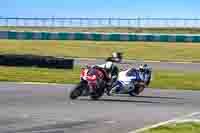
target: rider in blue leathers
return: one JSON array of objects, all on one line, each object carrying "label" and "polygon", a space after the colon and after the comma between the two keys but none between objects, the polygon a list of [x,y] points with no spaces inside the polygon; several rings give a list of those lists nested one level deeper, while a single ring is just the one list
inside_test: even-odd
[{"label": "rider in blue leathers", "polygon": [[[128,89],[128,92],[130,92],[135,89],[134,82],[140,81],[144,82],[145,87],[147,87],[149,85],[151,78],[151,68],[146,64],[143,65],[141,64],[138,69],[134,69],[133,67],[132,74],[136,73],[135,74],[137,75],[135,81],[133,81],[132,85],[131,83]],[[133,92],[132,93],[133,95]]]},{"label": "rider in blue leathers", "polygon": [[[124,87],[122,82],[128,82],[126,81],[130,82],[128,80],[132,79],[132,81],[128,84],[127,88],[128,86],[128,92],[129,92],[134,95],[133,92],[134,94],[135,84],[137,82],[142,82],[140,81],[144,82],[144,85],[147,86],[149,85],[151,77],[151,68],[146,64],[142,65],[140,65],[139,68],[132,68],[125,73],[124,73],[125,75],[126,73],[126,77],[124,74],[125,77],[122,76],[123,74],[123,73],[120,74],[122,74],[121,76],[115,87],[112,89],[112,93],[119,93],[119,94],[124,91]],[[122,80],[124,79],[122,78],[128,78],[126,79]]]}]

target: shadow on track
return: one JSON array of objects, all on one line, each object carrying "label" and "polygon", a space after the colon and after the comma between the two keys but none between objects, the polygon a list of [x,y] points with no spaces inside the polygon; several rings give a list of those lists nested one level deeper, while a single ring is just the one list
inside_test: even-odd
[{"label": "shadow on track", "polygon": [[93,100],[86,98],[81,98],[78,100],[92,102],[98,102],[96,101],[101,102],[114,102],[118,103],[116,102],[123,103],[138,103],[153,104],[184,104],[184,102],[170,101],[167,100],[163,101],[156,101],[146,100],[142,100],[130,99],[131,97],[128,99],[116,99],[112,98],[114,99],[110,98],[101,98],[98,100]]},{"label": "shadow on track", "polygon": [[[145,96],[141,95],[143,96],[135,96],[133,97],[140,98],[145,98],[158,99],[173,99],[175,100],[178,99],[176,100],[181,99],[179,100],[183,99],[181,100],[185,99],[183,98],[169,97],[153,96]],[[115,95],[115,97],[131,97],[131,96],[124,94],[118,94],[120,95]]]}]

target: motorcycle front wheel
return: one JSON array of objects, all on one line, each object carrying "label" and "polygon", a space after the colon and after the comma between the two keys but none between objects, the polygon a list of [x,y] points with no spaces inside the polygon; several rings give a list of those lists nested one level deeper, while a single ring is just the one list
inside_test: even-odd
[{"label": "motorcycle front wheel", "polygon": [[82,87],[84,87],[80,84],[74,88],[70,93],[70,99],[74,100],[78,98],[78,97],[82,95],[83,89]]}]

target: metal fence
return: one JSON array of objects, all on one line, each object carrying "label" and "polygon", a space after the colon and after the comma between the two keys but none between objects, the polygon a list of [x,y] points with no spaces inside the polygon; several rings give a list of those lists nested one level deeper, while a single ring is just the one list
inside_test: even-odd
[{"label": "metal fence", "polygon": [[38,27],[137,27],[135,28],[144,27],[186,27],[191,28],[195,27],[200,28],[200,19],[184,18],[16,18],[12,18],[0,17],[0,26],[11,26]]}]

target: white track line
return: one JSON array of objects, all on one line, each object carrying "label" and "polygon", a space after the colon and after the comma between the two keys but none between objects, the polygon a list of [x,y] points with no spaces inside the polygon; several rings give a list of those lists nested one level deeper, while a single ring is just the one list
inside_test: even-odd
[{"label": "white track line", "polygon": [[200,114],[200,112],[196,112],[186,115],[184,115],[184,116],[173,119],[167,121],[161,122],[157,124],[150,126],[145,127],[140,129],[138,129],[134,131],[128,132],[131,133],[137,133],[142,132],[146,130],[153,129],[151,128],[156,128],[160,126],[175,122],[180,120],[181,119],[185,118],[186,117],[192,117],[192,116]]},{"label": "white track line", "polygon": [[200,122],[200,119],[182,119],[184,120],[180,120],[176,121],[176,123],[180,123],[193,122]]},{"label": "white track line", "polygon": [[180,64],[194,64],[191,62],[170,62],[168,63]]},{"label": "white track line", "polygon": [[154,63],[161,63],[161,61],[148,60],[143,61],[145,62]]},{"label": "white track line", "polygon": [[48,83],[34,82],[19,82],[19,84],[23,84],[32,85],[62,85],[60,84],[52,83]]}]

